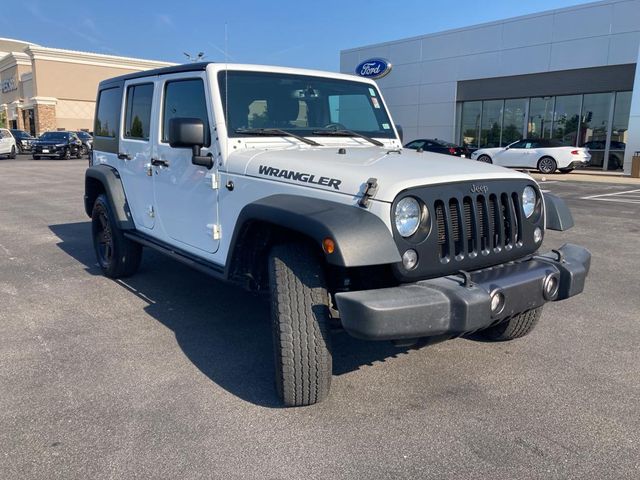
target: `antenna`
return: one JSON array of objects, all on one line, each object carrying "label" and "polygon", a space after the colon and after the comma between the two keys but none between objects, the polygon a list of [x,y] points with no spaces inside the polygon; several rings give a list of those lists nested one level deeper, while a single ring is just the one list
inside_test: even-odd
[{"label": "antenna", "polygon": [[[225,126],[228,130],[228,91],[229,87],[228,80],[228,25],[226,21],[225,24],[225,82]],[[229,137],[229,132],[227,132],[227,140]]]}]

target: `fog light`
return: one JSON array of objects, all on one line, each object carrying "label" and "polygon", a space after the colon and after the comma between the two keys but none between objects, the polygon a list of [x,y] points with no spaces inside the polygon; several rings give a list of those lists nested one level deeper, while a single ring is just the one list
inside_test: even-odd
[{"label": "fog light", "polygon": [[536,227],[534,231],[534,241],[535,243],[539,243],[542,239],[542,231],[540,227]]},{"label": "fog light", "polygon": [[551,274],[546,277],[543,284],[543,291],[544,295],[547,300],[551,300],[556,297],[559,287],[559,282],[557,276]]},{"label": "fog light", "polygon": [[412,249],[408,249],[410,250],[405,251],[402,258],[403,267],[407,270],[411,270],[415,268],[418,262],[418,255],[416,251]]},{"label": "fog light", "polygon": [[504,295],[498,291],[494,291],[491,295],[491,310],[492,314],[497,315],[503,310],[505,301]]}]

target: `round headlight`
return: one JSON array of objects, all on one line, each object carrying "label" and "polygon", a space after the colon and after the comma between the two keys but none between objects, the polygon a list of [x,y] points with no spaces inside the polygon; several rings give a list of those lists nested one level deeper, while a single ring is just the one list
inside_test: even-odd
[{"label": "round headlight", "polygon": [[405,197],[396,204],[395,211],[395,224],[398,231],[402,237],[408,237],[414,234],[417,230],[420,224],[421,218],[421,208],[419,203],[414,197]]},{"label": "round headlight", "polygon": [[528,218],[534,213],[537,201],[537,195],[535,190],[532,186],[528,186],[524,188],[522,196],[522,205],[525,216]]}]

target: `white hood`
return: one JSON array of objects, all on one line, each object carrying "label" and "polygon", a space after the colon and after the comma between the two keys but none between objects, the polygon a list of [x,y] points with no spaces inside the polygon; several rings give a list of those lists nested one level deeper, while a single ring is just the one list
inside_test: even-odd
[{"label": "white hood", "polygon": [[525,174],[493,165],[447,155],[403,149],[398,153],[379,147],[345,147],[345,154],[338,153],[339,147],[294,147],[274,149],[244,149],[230,154],[226,168],[227,172],[300,185],[307,185],[353,196],[361,194],[369,178],[377,178],[378,188],[374,200],[391,202],[399,192],[414,186],[465,181],[511,178],[531,178]]}]

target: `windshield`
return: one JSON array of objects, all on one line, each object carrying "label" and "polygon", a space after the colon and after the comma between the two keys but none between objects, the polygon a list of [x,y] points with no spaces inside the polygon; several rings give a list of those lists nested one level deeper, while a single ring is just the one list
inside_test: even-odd
[{"label": "windshield", "polygon": [[91,139],[92,137],[87,132],[79,131],[80,132],[76,132],[77,136],[82,139]]},{"label": "windshield", "polygon": [[21,130],[20,130],[11,130],[11,132],[15,138],[22,139],[27,139],[32,137],[26,132]]},{"label": "windshield", "polygon": [[322,136],[321,130],[348,130],[371,137],[396,138],[389,117],[380,98],[378,90],[371,85],[360,82],[291,74],[236,71],[219,72],[220,91],[230,137],[243,136],[242,130],[251,129],[280,129],[302,136]]},{"label": "windshield", "polygon": [[40,140],[53,141],[63,141],[67,140],[67,136],[68,134],[64,132],[46,132],[39,136]]}]

